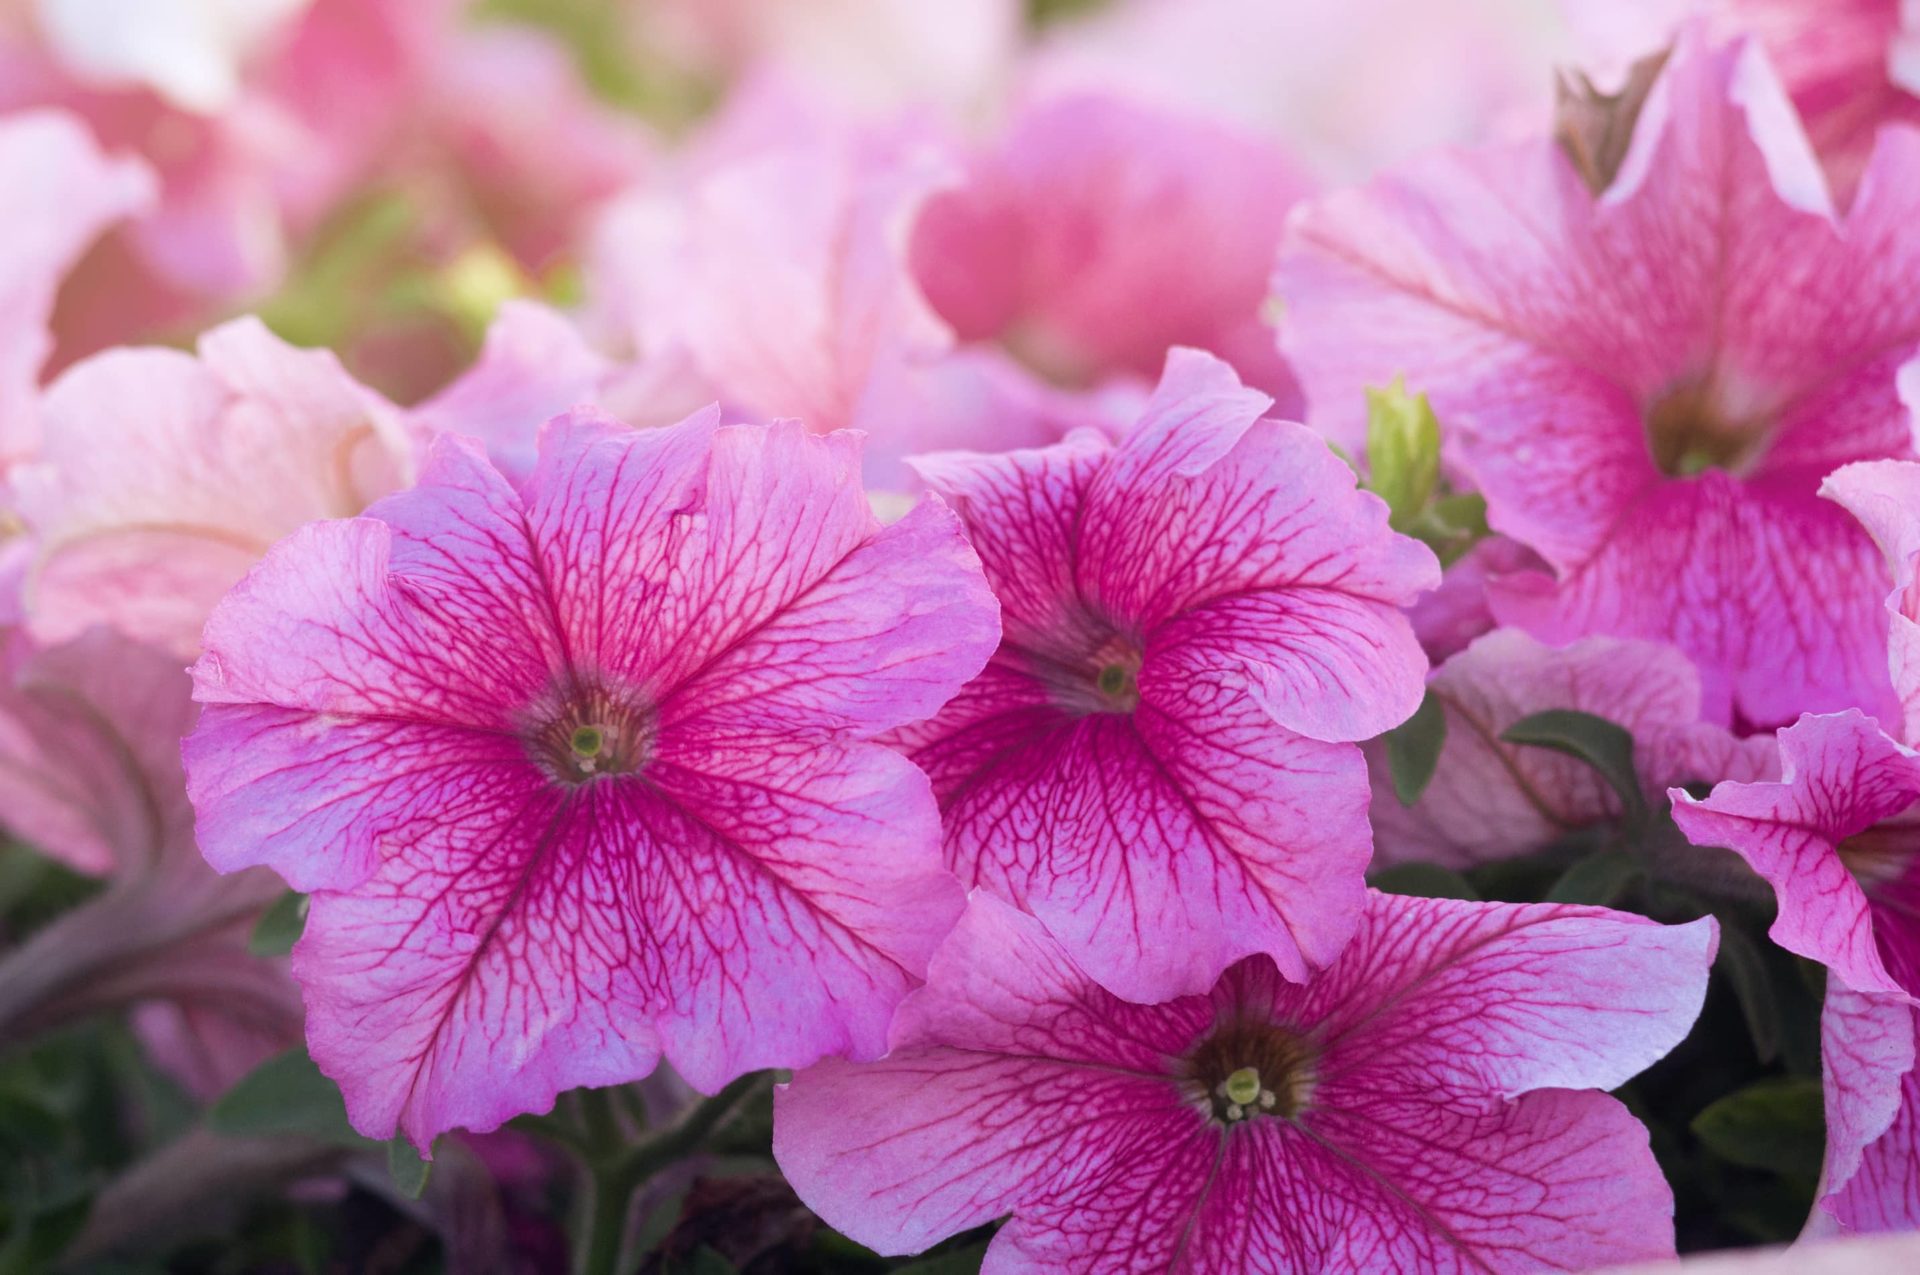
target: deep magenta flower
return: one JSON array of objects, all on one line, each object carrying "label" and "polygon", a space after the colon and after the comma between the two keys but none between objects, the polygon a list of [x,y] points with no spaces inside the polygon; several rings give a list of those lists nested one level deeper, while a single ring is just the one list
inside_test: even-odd
[{"label": "deep magenta flower", "polygon": [[1895,377],[1920,344],[1920,293],[1902,283],[1920,257],[1920,131],[1889,127],[1850,210],[1839,217],[1805,137],[1758,46],[1708,47],[1686,36],[1648,100],[1619,176],[1597,197],[1549,140],[1429,156],[1364,189],[1332,196],[1300,218],[1277,277],[1288,315],[1282,343],[1307,391],[1312,420],[1345,444],[1361,439],[1363,388],[1400,374],[1429,397],[1456,446],[1450,460],[1487,498],[1490,524],[1540,553],[1553,570],[1512,575],[1494,594],[1495,615],[1555,644],[1598,633],[1669,641],[1701,667],[1709,718],[1773,727],[1805,711],[1886,710],[1885,625],[1873,598],[1880,567],[1870,541],[1843,512],[1816,498],[1820,478],[1847,461],[1914,455],[1911,420]]},{"label": "deep magenta flower", "polygon": [[1238,958],[1263,952],[1295,980],[1334,957],[1354,925],[1368,850],[1365,766],[1354,744],[1399,722],[1418,704],[1426,661],[1400,608],[1438,580],[1432,553],[1388,530],[1384,504],[1355,490],[1353,474],[1305,427],[1260,418],[1271,400],[1242,386],[1224,363],[1194,350],[1176,350],[1140,421],[1120,446],[1086,430],[1051,448],[989,456],[954,453],[920,459],[915,468],[963,517],[1002,605],[1006,635],[990,666],[935,718],[896,737],[931,777],[945,817],[948,861],[964,882],[988,888],[1039,916],[1096,980],[1127,999],[1150,1001],[1206,990]]},{"label": "deep magenta flower", "polygon": [[869,736],[931,713],[986,661],[998,633],[992,597],[954,516],[933,501],[882,529],[866,505],[853,436],[812,437],[797,424],[719,428],[712,410],[673,427],[639,432],[584,412],[550,423],[533,474],[516,489],[466,439],[439,439],[420,487],[377,503],[364,518],[313,524],[284,541],[215,609],[194,679],[205,712],[185,751],[203,852],[220,869],[265,862],[314,899],[292,966],[307,995],[311,1054],[341,1085],[357,1128],[381,1137],[400,1127],[421,1146],[448,1127],[490,1128],[575,1086],[621,1083],[647,1074],[661,1055],[707,1091],[752,1068],[803,1065],[826,1053],[879,1054],[892,1011],[961,907],[961,891],[938,863],[938,817],[924,775]]},{"label": "deep magenta flower", "polygon": [[1598,908],[1470,903],[1369,894],[1358,934],[1333,965],[1303,987],[1287,984],[1262,957],[1237,964],[1207,993],[1149,1006],[1126,1004],[1101,989],[1035,920],[978,893],[917,991],[901,1004],[887,1058],[867,1066],[831,1059],[801,1073],[776,1098],[774,1155],[804,1201],[837,1229],[884,1253],[907,1253],[1011,1213],[988,1250],[982,1272],[1256,1271],[1520,1271],[1585,1268],[1673,1255],[1672,1199],[1637,1121],[1602,1089],[1624,1083],[1684,1037],[1701,1006],[1718,933],[1710,919],[1671,928]]}]

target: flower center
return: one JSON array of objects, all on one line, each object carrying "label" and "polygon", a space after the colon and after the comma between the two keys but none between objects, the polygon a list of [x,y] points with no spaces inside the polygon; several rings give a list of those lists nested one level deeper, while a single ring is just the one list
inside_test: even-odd
[{"label": "flower center", "polygon": [[1839,858],[1863,889],[1872,891],[1875,886],[1905,877],[1917,851],[1920,851],[1920,826],[1912,822],[1914,815],[1910,812],[1895,819],[1874,826],[1839,843],[1837,850]]},{"label": "flower center", "polygon": [[1059,658],[1028,652],[1027,667],[1047,688],[1054,705],[1073,718],[1098,714],[1130,715],[1141,703],[1138,679],[1143,657],[1137,644],[1116,633],[1092,651]]},{"label": "flower center", "polygon": [[532,760],[557,781],[574,786],[597,778],[627,774],[641,769],[651,758],[653,738],[652,716],[638,697],[598,685],[553,690],[526,710],[522,734]]},{"label": "flower center", "polygon": [[1136,654],[1131,660],[1122,660],[1105,664],[1100,670],[1095,681],[1096,689],[1103,703],[1103,711],[1130,713],[1139,703],[1139,694],[1137,680],[1139,660]]},{"label": "flower center", "polygon": [[1770,442],[1764,424],[1754,419],[1741,419],[1730,413],[1717,401],[1711,380],[1695,378],[1675,386],[1653,402],[1646,414],[1645,426],[1651,457],[1662,472],[1672,477],[1691,477],[1713,468],[1740,475],[1750,472]]},{"label": "flower center", "polygon": [[1292,1119],[1307,1105],[1315,1085],[1315,1050],[1305,1039],[1275,1024],[1236,1018],[1218,1025],[1192,1049],[1183,1064],[1183,1090],[1195,1107],[1220,1124],[1230,1126],[1263,1114]]}]

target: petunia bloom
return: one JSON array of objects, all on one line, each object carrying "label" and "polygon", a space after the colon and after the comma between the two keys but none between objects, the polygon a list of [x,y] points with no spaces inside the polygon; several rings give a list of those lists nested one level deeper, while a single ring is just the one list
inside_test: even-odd
[{"label": "petunia bloom", "polygon": [[1263,957],[1238,963],[1205,993],[1144,1007],[1107,994],[1035,920],[980,894],[931,964],[927,984],[902,1003],[887,1058],[867,1066],[832,1059],[801,1073],[776,1097],[774,1155],[804,1201],[837,1229],[883,1253],[907,1253],[1008,1214],[981,1267],[987,1275],[1048,1271],[1517,1271],[1579,1269],[1673,1255],[1672,1200],[1638,1121],[1605,1093],[1660,1058],[1686,1034],[1701,1006],[1718,933],[1710,918],[1674,928],[1592,907],[1471,903],[1370,894],[1353,944],[1306,986],[1289,985]]},{"label": "petunia bloom", "polygon": [[1480,140],[1550,100],[1553,66],[1573,51],[1551,6],[1527,0],[1345,0],[1336,4],[1299,0],[1115,0],[1053,25],[1030,61],[1027,78],[1049,92],[1096,89],[1192,111],[1270,136],[1310,161],[1316,173],[1344,183],[1438,145]]},{"label": "petunia bloom", "polygon": [[1562,0],[1588,57],[1601,59],[1603,73],[1664,48],[1688,20],[1704,18],[1715,32],[1727,35],[1752,33],[1766,49],[1838,188],[1851,192],[1872,153],[1878,129],[1889,122],[1920,122],[1920,11],[1907,0]]},{"label": "petunia bloom", "polygon": [[1619,817],[1619,799],[1598,772],[1584,762],[1557,752],[1505,742],[1501,733],[1529,714],[1556,709],[1581,710],[1604,717],[1632,733],[1640,781],[1649,794],[1687,783],[1771,778],[1778,766],[1771,736],[1739,738],[1701,719],[1700,679],[1688,660],[1671,646],[1623,639],[1589,638],[1561,648],[1548,647],[1518,630],[1504,629],[1485,635],[1436,670],[1428,683],[1447,721],[1445,740],[1435,771],[1421,798],[1410,808],[1402,806],[1391,789],[1382,746],[1368,748],[1375,789],[1372,813],[1378,862],[1417,860],[1462,867],[1536,850],[1583,828]]},{"label": "petunia bloom", "polygon": [[1275,353],[1264,311],[1267,279],[1289,209],[1311,190],[1311,182],[1284,152],[1267,140],[1228,126],[1110,95],[1082,93],[1032,104],[1017,117],[1002,140],[974,160],[964,183],[930,197],[913,232],[912,267],[932,306],[963,341],[998,340],[1054,380],[1080,385],[1118,374],[1153,377],[1173,345],[1202,347],[1234,363],[1244,380],[1277,396],[1290,416],[1296,408],[1294,383]]},{"label": "petunia bloom", "polygon": [[0,470],[35,451],[40,438],[36,402],[40,373],[53,344],[48,328],[61,278],[102,230],[148,204],[155,193],[151,174],[137,162],[106,157],[74,118],[57,112],[36,110],[0,120],[0,237]]},{"label": "petunia bloom", "polygon": [[923,774],[869,737],[932,713],[987,660],[999,632],[991,594],[952,514],[933,501],[881,529],[860,489],[858,440],[784,425],[718,427],[713,409],[672,427],[639,432],[583,412],[550,423],[532,474],[516,488],[467,439],[440,437],[420,483],[354,519],[312,524],[282,542],[213,612],[194,682],[205,712],[184,750],[203,854],[222,871],[264,862],[313,899],[292,967],[307,996],[311,1055],[341,1086],[357,1129],[384,1138],[398,1126],[423,1147],[449,1127],[491,1128],[570,1089],[644,1077],[661,1057],[707,1092],[749,1069],[805,1065],[825,1053],[879,1054],[891,1013],[962,906],[962,891],[939,863],[937,811]]},{"label": "petunia bloom", "polygon": [[1364,189],[1329,197],[1298,220],[1276,280],[1287,311],[1282,343],[1308,394],[1310,420],[1347,446],[1363,441],[1364,387],[1400,374],[1429,396],[1455,445],[1449,462],[1487,497],[1490,525],[1540,553],[1553,570],[1515,574],[1494,589],[1494,614],[1553,644],[1599,634],[1672,642],[1700,667],[1710,720],[1774,727],[1804,710],[1889,709],[1884,621],[1874,600],[1880,567],[1870,541],[1848,516],[1816,496],[1821,477],[1849,460],[1913,456],[1912,428],[1895,376],[1920,345],[1920,294],[1898,282],[1920,252],[1920,131],[1888,129],[1851,210],[1837,217],[1820,170],[1764,56],[1752,43],[1710,49],[1693,33],[1683,39],[1648,100],[1617,178],[1598,196],[1549,141],[1426,157]]},{"label": "petunia bloom", "polygon": [[200,338],[198,356],[161,348],[115,349],[76,364],[47,389],[39,406],[47,434],[38,459],[13,474],[11,503],[36,536],[27,581],[29,626],[42,641],[61,641],[103,623],[191,658],[212,605],[278,539],[310,519],[349,516],[402,484],[413,471],[413,446],[399,410],[352,379],[328,351],[295,349],[249,317],[214,328]]},{"label": "petunia bloom", "polygon": [[[1695,844],[1731,847],[1773,886],[1779,909],[1770,936],[1781,946],[1829,967],[1822,1040],[1828,1132],[1822,1199],[1808,1230],[1888,1230],[1920,1226],[1920,1078],[1920,839],[1920,757],[1901,740],[1913,723],[1896,718],[1891,731],[1857,712],[1806,717],[1778,735],[1783,770],[1777,783],[1720,783],[1704,801],[1675,794],[1674,820]],[[1911,710],[1919,668],[1910,661],[1916,548],[1920,543],[1920,466],[1884,462],[1845,468],[1828,480],[1824,491],[1858,514],[1887,552],[1895,569],[1893,682]]]},{"label": "petunia bloom", "polygon": [[1352,473],[1304,426],[1263,419],[1268,397],[1241,386],[1228,366],[1198,351],[1176,350],[1139,421],[1119,446],[1086,429],[1049,448],[988,456],[958,453],[919,458],[914,467],[963,517],[1002,606],[1006,636],[988,668],[934,718],[895,737],[931,777],[945,818],[947,860],[964,882],[998,893],[1041,918],[1096,980],[1127,999],[1150,1001],[1206,990],[1233,961],[1260,952],[1295,980],[1331,959],[1352,930],[1369,849],[1364,763],[1354,743],[1400,722],[1418,705],[1426,663],[1401,608],[1438,579],[1437,563],[1426,547],[1389,531],[1384,503],[1355,489]]}]

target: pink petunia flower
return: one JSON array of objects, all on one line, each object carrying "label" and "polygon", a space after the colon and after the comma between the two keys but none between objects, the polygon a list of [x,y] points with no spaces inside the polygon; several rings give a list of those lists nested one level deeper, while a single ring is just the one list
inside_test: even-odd
[{"label": "pink petunia flower", "polygon": [[1777,751],[1771,736],[1740,738],[1701,720],[1699,676],[1685,657],[1669,645],[1595,637],[1560,648],[1548,647],[1518,630],[1502,629],[1482,637],[1436,670],[1428,682],[1445,715],[1446,736],[1436,769],[1419,802],[1404,808],[1392,791],[1383,745],[1368,747],[1374,789],[1372,816],[1377,862],[1425,861],[1460,867],[1534,851],[1588,826],[1619,818],[1619,800],[1602,777],[1587,763],[1552,751],[1504,742],[1501,733],[1529,714],[1555,709],[1581,710],[1607,718],[1634,735],[1636,764],[1644,791],[1658,794],[1673,785],[1729,779],[1758,780],[1777,775]]},{"label": "pink petunia flower", "polygon": [[39,375],[52,347],[48,327],[60,281],[93,240],[111,224],[149,204],[154,192],[152,177],[138,162],[106,157],[74,118],[54,111],[17,113],[0,121],[0,472],[37,449],[40,435],[37,404]]},{"label": "pink petunia flower", "polygon": [[1660,51],[1690,19],[1704,19],[1717,34],[1752,33],[1765,47],[1838,189],[1852,191],[1872,154],[1878,129],[1889,122],[1920,122],[1920,11],[1908,0],[1562,0],[1587,58],[1596,61],[1602,73],[1617,71],[1631,61]]},{"label": "pink petunia flower", "polygon": [[212,605],[276,540],[314,518],[350,516],[402,484],[413,472],[413,446],[400,411],[352,379],[329,351],[295,349],[250,317],[222,325],[201,336],[198,357],[170,349],[115,349],[77,364],[50,386],[39,403],[47,437],[38,458],[12,474],[10,502],[36,536],[27,578],[28,624],[40,640],[61,641],[102,622],[191,658]]},{"label": "pink petunia flower", "polygon": [[263,0],[214,6],[165,0],[39,0],[33,23],[0,35],[0,109],[50,105],[76,111],[105,145],[132,150],[150,162],[161,178],[158,205],[129,228],[126,261],[142,274],[113,280],[122,300],[178,318],[162,307],[199,307],[260,291],[278,280],[292,235],[313,225],[371,165],[420,87],[426,60],[456,0]]},{"label": "pink petunia flower", "polygon": [[836,122],[780,127],[750,106],[751,119],[730,122],[739,132],[695,147],[686,189],[641,188],[614,204],[601,220],[588,265],[591,327],[627,363],[611,399],[627,411],[679,400],[689,385],[747,419],[803,418],[816,429],[857,428],[868,432],[867,478],[875,487],[909,487],[904,456],[956,445],[987,451],[1055,442],[1074,424],[1105,424],[1110,414],[1098,399],[1048,388],[995,350],[954,350],[953,333],[929,305],[908,264],[908,236],[928,197],[958,176],[946,143],[912,128],[901,135],[873,135]]},{"label": "pink petunia flower", "polygon": [[1228,126],[1109,95],[1085,93],[1034,103],[1020,114],[997,145],[975,159],[964,184],[930,198],[914,230],[912,268],[933,307],[963,341],[998,340],[1052,379],[1079,385],[1117,374],[1153,377],[1173,344],[1205,348],[1233,362],[1244,380],[1279,397],[1283,411],[1293,415],[1297,390],[1275,351],[1263,313],[1267,281],[1288,210],[1312,188],[1300,169],[1271,142]]},{"label": "pink petunia flower", "polygon": [[945,817],[947,860],[964,882],[997,892],[1040,917],[1093,977],[1126,999],[1149,1001],[1206,990],[1234,960],[1261,952],[1294,980],[1331,960],[1352,931],[1368,852],[1364,763],[1353,743],[1397,724],[1418,705],[1426,664],[1401,608],[1438,579],[1437,563],[1424,546],[1389,532],[1383,503],[1354,489],[1353,473],[1304,427],[1261,418],[1270,400],[1240,385],[1228,366],[1198,351],[1176,350],[1137,425],[1119,446],[1088,430],[1050,448],[989,456],[959,453],[920,458],[914,466],[965,520],[1004,610],[1005,638],[989,667],[933,719],[896,737],[931,777]]},{"label": "pink petunia flower", "polygon": [[516,488],[466,439],[439,438],[420,486],[374,505],[364,518],[313,524],[284,541],[215,609],[194,674],[204,716],[184,749],[203,853],[220,870],[264,862],[314,898],[292,968],[306,991],[311,1055],[341,1086],[357,1129],[384,1138],[398,1126],[423,1147],[448,1127],[491,1128],[576,1086],[624,1083],[649,1073],[661,1055],[707,1092],[749,1069],[803,1065],[826,1053],[879,1054],[892,1011],[961,907],[961,890],[938,863],[938,815],[924,775],[869,737],[931,713],[985,662],[999,633],[992,598],[953,515],[932,501],[882,530],[866,505],[854,437],[810,435],[796,423],[719,428],[713,409],[674,427],[639,432],[586,413],[550,423],[533,474]]},{"label": "pink petunia flower", "polygon": [[1345,183],[1439,145],[1482,140],[1551,102],[1554,64],[1573,50],[1552,5],[1530,0],[1157,0],[1115,0],[1052,27],[1031,59],[1024,79],[1044,92],[1114,91],[1215,119],[1271,137],[1309,161],[1315,174]]},{"label": "pink petunia flower", "polygon": [[[1912,717],[1889,733],[1857,711],[1805,717],[1778,735],[1783,772],[1776,783],[1720,783],[1704,801],[1675,796],[1674,818],[1695,844],[1726,846],[1739,853],[1774,889],[1779,908],[1770,935],[1782,947],[1828,966],[1830,976],[1822,1029],[1828,1137],[1822,1197],[1808,1231],[1908,1229],[1920,1224],[1920,1073],[1915,1067],[1920,1008],[1920,756],[1901,740],[1911,739]],[[1920,667],[1911,660],[1916,548],[1920,548],[1920,465],[1883,462],[1847,467],[1830,477],[1822,490],[1857,514],[1887,552],[1895,572],[1893,680],[1909,711],[1920,698]]]},{"label": "pink petunia flower", "polygon": [[1371,893],[1363,903],[1359,933],[1335,963],[1304,986],[1289,985],[1260,957],[1237,964],[1205,993],[1150,1006],[1126,1004],[1104,991],[1036,921],[980,894],[930,965],[927,985],[902,1003],[886,1059],[866,1066],[832,1059],[801,1073],[776,1096],[774,1155],[804,1201],[837,1229],[883,1253],[907,1253],[1011,1213],[986,1254],[983,1272],[1260,1271],[1522,1271],[1583,1268],[1673,1255],[1672,1200],[1639,1122],[1605,1093],[1657,1060],[1684,1037],[1701,1006],[1718,933],[1710,918],[1673,928],[1597,908],[1412,899]]},{"label": "pink petunia flower", "polygon": [[665,71],[695,72],[708,77],[777,76],[843,110],[879,115],[928,106],[959,116],[977,110],[1010,72],[1023,33],[1025,14],[1021,0],[946,0],[933,6],[920,0],[660,0],[624,9],[636,43],[664,63]]},{"label": "pink petunia flower", "polygon": [[1559,149],[1546,141],[1426,158],[1364,189],[1330,197],[1300,218],[1276,279],[1288,315],[1282,344],[1306,388],[1313,421],[1344,445],[1362,441],[1363,388],[1399,374],[1430,397],[1454,444],[1450,462],[1486,495],[1490,524],[1541,554],[1553,572],[1516,574],[1494,590],[1494,614],[1554,644],[1597,633],[1672,642],[1701,667],[1709,719],[1772,727],[1804,710],[1889,709],[1884,623],[1872,598],[1880,569],[1870,541],[1843,512],[1816,498],[1819,479],[1845,461],[1914,455],[1913,429],[1895,377],[1920,344],[1920,294],[1901,283],[1920,250],[1920,131],[1889,129],[1849,214],[1836,218],[1819,168],[1763,55],[1752,43],[1710,49],[1693,33],[1683,39],[1641,114],[1630,152],[1611,187],[1594,196]]}]

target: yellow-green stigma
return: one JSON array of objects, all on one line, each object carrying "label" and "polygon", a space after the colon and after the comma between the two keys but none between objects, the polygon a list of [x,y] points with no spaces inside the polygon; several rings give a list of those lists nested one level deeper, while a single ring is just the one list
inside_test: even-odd
[{"label": "yellow-green stigma", "polygon": [[570,742],[570,746],[574,754],[583,761],[597,758],[604,746],[605,740],[603,731],[599,727],[591,725],[580,725],[573,731]]},{"label": "yellow-green stigma", "polygon": [[1217,1024],[1183,1060],[1183,1090],[1195,1106],[1221,1125],[1232,1126],[1258,1115],[1292,1120],[1308,1103],[1314,1090],[1316,1049],[1306,1038],[1278,1024],[1237,1017]]}]

